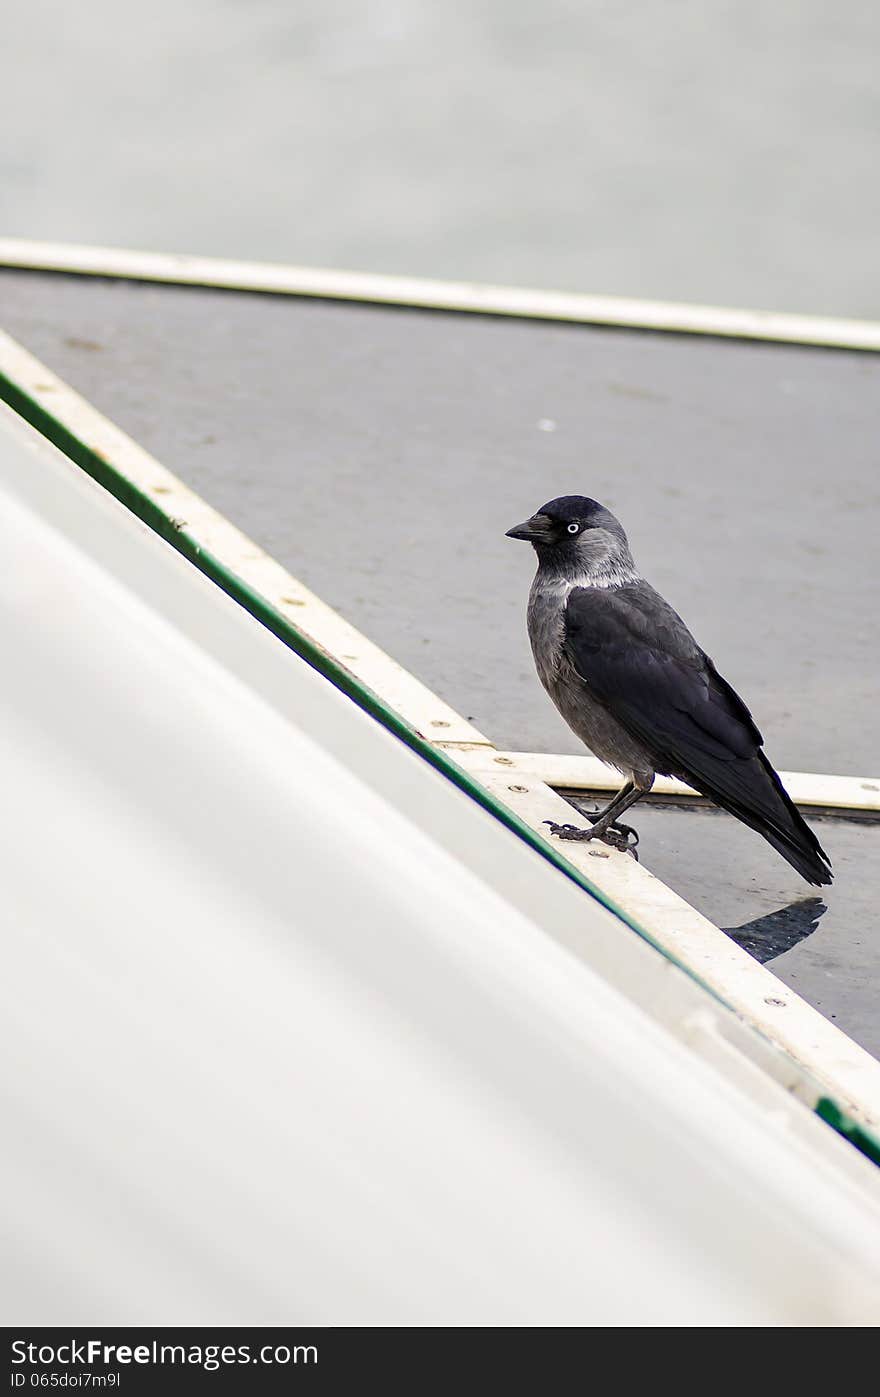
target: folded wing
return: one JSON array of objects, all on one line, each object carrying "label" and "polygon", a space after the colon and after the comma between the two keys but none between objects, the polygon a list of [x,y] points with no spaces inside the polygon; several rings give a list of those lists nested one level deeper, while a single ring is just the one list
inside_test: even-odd
[{"label": "folded wing", "polygon": [[592,694],[650,753],[657,771],[680,778],[764,836],[807,880],[819,884],[832,881],[827,856],[784,790],[777,775],[761,749],[763,740],[746,706],[700,648],[676,612],[645,582],[615,589],[579,588],[571,592],[566,611],[565,649],[569,660]]}]

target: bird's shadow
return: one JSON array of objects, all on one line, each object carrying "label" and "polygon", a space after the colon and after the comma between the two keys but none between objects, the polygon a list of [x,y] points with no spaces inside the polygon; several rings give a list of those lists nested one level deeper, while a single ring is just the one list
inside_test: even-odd
[{"label": "bird's shadow", "polygon": [[721,928],[731,939],[762,964],[780,956],[811,935],[816,930],[820,920],[828,909],[821,897],[810,897],[792,903],[773,912],[736,927]]}]

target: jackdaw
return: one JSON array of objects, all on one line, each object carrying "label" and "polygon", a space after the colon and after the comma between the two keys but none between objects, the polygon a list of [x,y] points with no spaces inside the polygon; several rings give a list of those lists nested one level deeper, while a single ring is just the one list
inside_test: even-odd
[{"label": "jackdaw", "polygon": [[509,530],[507,536],[532,543],[539,563],[528,601],[528,631],[539,678],[566,722],[599,759],[618,769],[627,779],[622,789],[586,830],[550,822],[552,833],[563,839],[603,839],[619,848],[627,848],[631,830],[616,819],[651,789],[656,773],[680,779],[761,834],[807,881],[820,886],[832,882],[830,861],[785,790],[762,749],[763,740],[745,704],[720,674],[674,610],[637,572],[622,524],[598,502],[581,496],[563,496],[548,503],[523,524]]}]

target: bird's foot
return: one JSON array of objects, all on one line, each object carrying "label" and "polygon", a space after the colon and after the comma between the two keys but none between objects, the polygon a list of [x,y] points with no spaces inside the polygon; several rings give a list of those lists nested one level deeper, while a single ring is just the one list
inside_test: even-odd
[{"label": "bird's foot", "polygon": [[570,824],[559,824],[550,820],[543,822],[549,826],[551,835],[563,840],[587,842],[598,838],[620,852],[628,852],[638,861],[636,847],[639,842],[639,835],[633,828],[627,825],[615,823],[600,829],[594,827],[587,829]]}]

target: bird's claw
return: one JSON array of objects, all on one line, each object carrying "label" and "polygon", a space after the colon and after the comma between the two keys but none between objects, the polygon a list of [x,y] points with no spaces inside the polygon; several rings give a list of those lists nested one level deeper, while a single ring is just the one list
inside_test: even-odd
[{"label": "bird's claw", "polygon": [[549,827],[551,835],[562,840],[587,842],[597,838],[621,852],[627,852],[638,862],[638,856],[636,850],[639,840],[639,835],[632,827],[622,824],[613,824],[604,830],[587,829],[570,824],[561,824],[548,820],[543,822]]},{"label": "bird's claw", "polygon": [[589,841],[595,837],[592,829],[586,829],[570,824],[560,824],[549,820],[543,821],[550,829],[551,834],[559,839],[575,841]]},{"label": "bird's claw", "polygon": [[[595,836],[618,851],[629,853],[638,861],[638,856],[636,849],[638,842],[638,834],[628,826],[616,826],[612,825],[602,833]],[[635,836],[631,841],[629,835]]]},{"label": "bird's claw", "polygon": [[638,832],[632,827],[622,823],[615,822],[609,828],[608,833],[612,833],[616,836],[622,836],[622,842],[618,845],[615,838],[615,847],[620,847],[625,848],[630,851],[634,851],[639,842],[640,838]]}]

